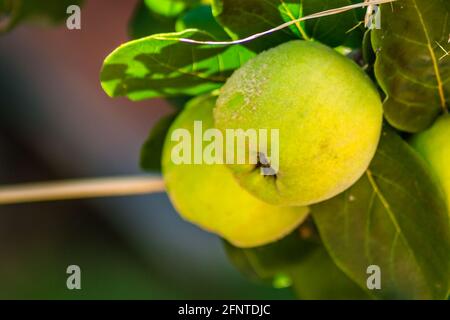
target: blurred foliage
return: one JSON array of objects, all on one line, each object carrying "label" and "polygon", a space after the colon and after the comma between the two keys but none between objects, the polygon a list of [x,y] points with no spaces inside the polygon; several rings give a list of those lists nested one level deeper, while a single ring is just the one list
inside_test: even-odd
[{"label": "blurred foliage", "polygon": [[54,24],[63,22],[68,16],[66,10],[71,5],[76,5],[81,6],[84,0],[0,0],[0,33],[5,32],[10,30],[19,24],[29,22],[47,23]]}]

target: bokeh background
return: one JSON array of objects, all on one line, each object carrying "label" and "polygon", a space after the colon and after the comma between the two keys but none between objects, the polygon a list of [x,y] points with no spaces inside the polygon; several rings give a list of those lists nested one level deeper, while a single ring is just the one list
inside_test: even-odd
[{"label": "bokeh background", "polygon": [[[0,206],[0,299],[263,299],[292,298],[290,291],[252,282],[238,273],[226,258],[220,239],[181,220],[173,209],[165,194],[143,196],[7,206]],[[139,156],[140,148],[152,126],[172,109],[164,101],[156,100],[134,103],[121,99],[109,99],[100,87],[99,70],[106,55],[128,39],[127,26],[137,0],[90,0],[82,7],[82,30],[68,31],[64,25],[55,27],[23,25],[0,37],[0,185],[46,180],[139,174]],[[66,267],[72,264],[80,265],[82,273],[82,290],[69,291],[66,287]]]}]

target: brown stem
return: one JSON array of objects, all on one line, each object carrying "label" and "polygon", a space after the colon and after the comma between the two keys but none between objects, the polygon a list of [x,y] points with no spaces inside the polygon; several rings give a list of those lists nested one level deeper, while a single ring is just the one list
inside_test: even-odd
[{"label": "brown stem", "polygon": [[164,183],[162,179],[158,177],[134,176],[136,177],[124,177],[104,178],[73,180],[69,180],[54,182],[33,183],[8,186],[0,186],[0,205],[47,201],[51,201],[75,199],[123,196],[138,195],[162,192],[165,191]]}]

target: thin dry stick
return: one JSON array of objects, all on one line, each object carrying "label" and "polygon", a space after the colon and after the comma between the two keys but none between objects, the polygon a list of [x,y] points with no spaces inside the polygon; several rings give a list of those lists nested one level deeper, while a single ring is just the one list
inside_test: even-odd
[{"label": "thin dry stick", "polygon": [[266,31],[252,35],[246,38],[241,39],[232,41],[203,41],[186,38],[179,38],[161,37],[160,40],[169,40],[178,41],[186,43],[204,45],[233,45],[240,44],[251,41],[266,35],[282,30],[300,22],[341,13],[351,10],[370,6],[394,2],[398,0],[369,0],[369,1],[328,10],[309,15],[298,19],[292,20],[281,25]]},{"label": "thin dry stick", "polygon": [[164,183],[160,177],[154,177],[136,176],[134,177],[102,178],[91,179],[71,180],[63,181],[16,185],[10,186],[0,187],[0,205],[33,202],[63,200],[89,198],[136,195],[163,192],[165,191]]}]

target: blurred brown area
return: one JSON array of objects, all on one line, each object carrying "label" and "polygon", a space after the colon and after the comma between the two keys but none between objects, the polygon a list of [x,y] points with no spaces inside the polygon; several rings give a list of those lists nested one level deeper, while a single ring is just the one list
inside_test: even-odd
[{"label": "blurred brown area", "polygon": [[[181,220],[172,208],[166,196],[163,194],[125,198],[0,206],[0,299],[108,299],[129,298],[152,299],[175,298],[193,299],[200,298],[290,298],[290,293],[251,283],[235,271],[225,257],[220,240]],[[64,26],[48,27],[25,25],[0,38],[0,184],[71,178],[138,174],[139,149],[150,129],[160,117],[170,112],[170,108],[163,100],[152,100],[136,103],[123,99],[109,99],[100,87],[99,74],[103,59],[116,47],[127,40],[127,25],[137,1],[123,0],[86,0],[82,13],[82,30],[69,32]],[[69,291],[66,287],[66,267],[72,264],[80,265],[82,272],[82,291]]]}]

